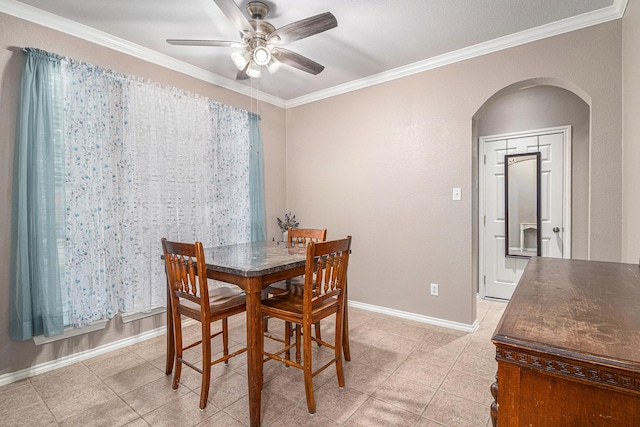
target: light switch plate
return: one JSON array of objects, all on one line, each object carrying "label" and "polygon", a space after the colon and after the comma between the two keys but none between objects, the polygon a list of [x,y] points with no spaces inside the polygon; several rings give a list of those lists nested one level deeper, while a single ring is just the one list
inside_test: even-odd
[{"label": "light switch plate", "polygon": [[461,200],[461,188],[453,188],[453,197],[452,195],[453,200],[457,201]]}]

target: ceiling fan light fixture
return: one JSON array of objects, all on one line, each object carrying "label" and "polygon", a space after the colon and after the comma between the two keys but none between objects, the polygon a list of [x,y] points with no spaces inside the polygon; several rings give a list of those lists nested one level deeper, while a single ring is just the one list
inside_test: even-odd
[{"label": "ceiling fan light fixture", "polygon": [[277,72],[280,68],[281,63],[272,56],[271,59],[267,65],[267,68],[270,74],[273,74]]},{"label": "ceiling fan light fixture", "polygon": [[231,58],[238,70],[242,70],[246,67],[249,62],[251,58],[251,56],[249,52],[245,49],[241,50],[243,51],[238,51],[231,54]]},{"label": "ceiling fan light fixture", "polygon": [[259,46],[254,49],[253,54],[253,59],[256,64],[260,66],[265,66],[269,64],[272,58],[272,55],[269,49],[263,46]]},{"label": "ceiling fan light fixture", "polygon": [[246,74],[254,78],[259,78],[261,75],[261,66],[259,65],[254,61],[250,61],[246,71]]}]

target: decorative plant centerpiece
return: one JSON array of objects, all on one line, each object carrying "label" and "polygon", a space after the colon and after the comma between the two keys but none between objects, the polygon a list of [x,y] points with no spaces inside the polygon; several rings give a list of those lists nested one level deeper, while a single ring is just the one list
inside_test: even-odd
[{"label": "decorative plant centerpiece", "polygon": [[296,220],[295,215],[289,212],[284,215],[284,221],[277,217],[277,223],[283,234],[283,241],[287,242],[287,232],[289,228],[298,228],[299,224]]}]

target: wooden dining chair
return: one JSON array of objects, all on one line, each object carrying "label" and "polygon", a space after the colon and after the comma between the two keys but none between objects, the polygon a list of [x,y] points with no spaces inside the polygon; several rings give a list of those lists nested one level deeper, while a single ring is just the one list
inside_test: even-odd
[{"label": "wooden dining chair", "polygon": [[[324,242],[326,239],[327,229],[322,229],[289,228],[287,234],[287,245],[290,247],[303,247],[307,246],[309,242]],[[285,281],[277,282],[269,286],[266,291],[267,294],[297,293],[301,295],[304,283],[304,277],[300,276]],[[319,321],[315,326],[315,333],[317,338],[321,339],[321,330]],[[268,334],[268,316],[264,316],[264,332]]]},{"label": "wooden dining chair", "polygon": [[[162,243],[167,274],[174,330],[175,350],[175,369],[172,389],[177,389],[180,381],[182,365],[188,366],[202,375],[199,408],[206,408],[209,390],[211,366],[221,362],[228,363],[229,359],[246,351],[246,347],[229,354],[228,337],[228,317],[246,311],[245,293],[238,289],[222,287],[209,290],[206,272],[206,266],[202,242],[188,243],[172,242],[162,237]],[[201,323],[201,339],[184,346],[181,321],[183,315]],[[202,363],[200,367],[183,359],[184,351],[200,344],[202,348]],[[211,362],[211,339],[222,334],[223,356]],[[219,320],[222,324],[221,330],[211,333],[211,324]]]},{"label": "wooden dining chair", "polygon": [[[288,247],[306,247],[311,241],[316,243],[326,241],[327,229],[313,229],[289,228],[287,233],[288,235],[287,243]],[[297,292],[300,290],[295,288],[304,285],[304,279],[302,275],[285,281],[277,282],[269,286],[270,293]]]},{"label": "wooden dining chair", "polygon": [[292,228],[288,229],[288,244],[291,246],[306,246],[310,242],[322,242],[326,241],[327,229],[314,229]]},{"label": "wooden dining chair", "polygon": [[[312,380],[318,373],[335,363],[339,387],[344,387],[344,378],[342,360],[342,339],[343,335],[344,295],[351,241],[351,235],[344,239],[318,243],[310,242],[308,246],[302,295],[291,293],[278,294],[262,301],[262,312],[274,318],[282,319],[288,324],[295,325],[295,342],[291,344],[289,331],[285,328],[285,346],[274,352],[263,351],[265,362],[272,359],[303,370],[308,411],[311,414],[315,413],[315,405]],[[312,337],[311,326],[330,315],[336,315],[334,344],[323,341],[316,337]],[[334,358],[315,370],[312,364],[312,354],[311,345],[312,341],[320,342],[324,346],[334,349]],[[296,347],[296,361],[287,356],[292,347]],[[302,346],[302,359],[299,355]]]}]

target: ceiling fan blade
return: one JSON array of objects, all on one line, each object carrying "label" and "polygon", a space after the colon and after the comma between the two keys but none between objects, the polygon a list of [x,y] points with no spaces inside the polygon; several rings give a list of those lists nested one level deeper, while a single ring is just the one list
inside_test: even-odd
[{"label": "ceiling fan blade", "polygon": [[229,41],[207,40],[178,39],[167,39],[166,42],[172,45],[198,46],[211,46],[234,47],[242,47],[241,43]]},{"label": "ceiling fan blade", "polygon": [[224,14],[241,33],[245,33],[246,32],[254,36],[254,29],[237,5],[233,0],[214,0],[214,1]]},{"label": "ceiling fan blade", "polygon": [[285,64],[306,72],[316,75],[323,71],[325,67],[308,58],[294,52],[281,48],[273,48],[273,56],[279,61]]},{"label": "ceiling fan blade", "polygon": [[328,12],[322,14],[316,15],[284,26],[272,32],[268,37],[268,41],[275,44],[286,43],[308,37],[325,31],[337,27],[337,20],[333,14]]}]

